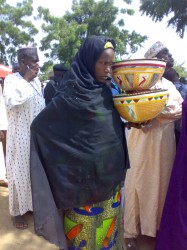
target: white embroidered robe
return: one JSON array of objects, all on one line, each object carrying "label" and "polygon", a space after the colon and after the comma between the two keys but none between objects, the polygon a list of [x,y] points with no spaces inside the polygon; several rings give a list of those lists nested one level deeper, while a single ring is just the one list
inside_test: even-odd
[{"label": "white embroidered robe", "polygon": [[45,106],[44,99],[42,93],[41,84],[38,78],[35,78],[30,82],[25,81],[22,76],[18,73],[14,73],[6,77],[4,83],[4,91],[3,93],[7,110],[8,124],[7,134],[6,157],[6,161],[7,175],[9,190],[9,208],[11,216],[22,215],[28,211],[32,211],[32,198],[31,194],[30,171],[30,126],[33,120],[37,115]]}]

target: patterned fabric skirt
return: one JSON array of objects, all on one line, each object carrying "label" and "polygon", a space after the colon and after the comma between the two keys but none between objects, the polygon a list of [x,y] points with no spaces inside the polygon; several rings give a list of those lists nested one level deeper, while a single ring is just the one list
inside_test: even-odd
[{"label": "patterned fabric skirt", "polygon": [[120,191],[117,191],[111,199],[95,204],[92,206],[87,206],[76,208],[70,210],[66,210],[65,214],[64,223],[64,228],[68,242],[68,250],[122,250],[123,248],[122,218],[121,211],[121,202]]}]

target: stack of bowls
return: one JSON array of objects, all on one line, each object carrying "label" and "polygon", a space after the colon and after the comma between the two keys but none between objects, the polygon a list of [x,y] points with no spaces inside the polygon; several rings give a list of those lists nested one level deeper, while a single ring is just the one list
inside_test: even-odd
[{"label": "stack of bowls", "polygon": [[112,75],[114,80],[119,87],[122,91],[122,93],[118,95],[113,96],[114,104],[121,117],[130,122],[139,123],[155,118],[163,109],[165,106],[169,97],[169,94],[167,90],[159,89],[151,89],[161,78],[165,70],[166,62],[162,60],[152,59],[136,59],[132,60],[126,60],[114,62],[112,68]]}]

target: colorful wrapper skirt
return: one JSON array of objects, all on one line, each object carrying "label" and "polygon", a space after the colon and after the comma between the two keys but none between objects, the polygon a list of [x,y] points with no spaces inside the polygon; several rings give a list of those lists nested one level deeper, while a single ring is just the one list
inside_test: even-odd
[{"label": "colorful wrapper skirt", "polygon": [[68,242],[68,250],[122,250],[123,248],[122,218],[121,211],[121,202],[120,191],[117,191],[111,199],[95,204],[91,206],[87,206],[76,208],[70,210],[66,210],[65,214],[64,223],[64,227],[66,235]]}]

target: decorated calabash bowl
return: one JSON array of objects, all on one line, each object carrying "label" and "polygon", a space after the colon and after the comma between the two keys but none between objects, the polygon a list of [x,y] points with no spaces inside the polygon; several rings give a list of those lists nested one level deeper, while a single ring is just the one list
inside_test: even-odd
[{"label": "decorated calabash bowl", "polygon": [[145,90],[149,89],[157,83],[160,79],[165,71],[166,63],[165,61],[156,59],[136,59],[132,60],[126,60],[115,62],[113,63],[112,68],[112,75],[114,80],[120,88],[124,91],[141,90]]},{"label": "decorated calabash bowl", "polygon": [[130,122],[137,123],[145,122],[154,118],[162,111],[166,104],[169,97],[169,92],[166,90],[161,89],[159,90],[154,90],[156,89],[148,91],[142,92],[141,92],[134,94],[126,94],[124,93],[116,95],[113,96],[114,105],[121,117]]}]

